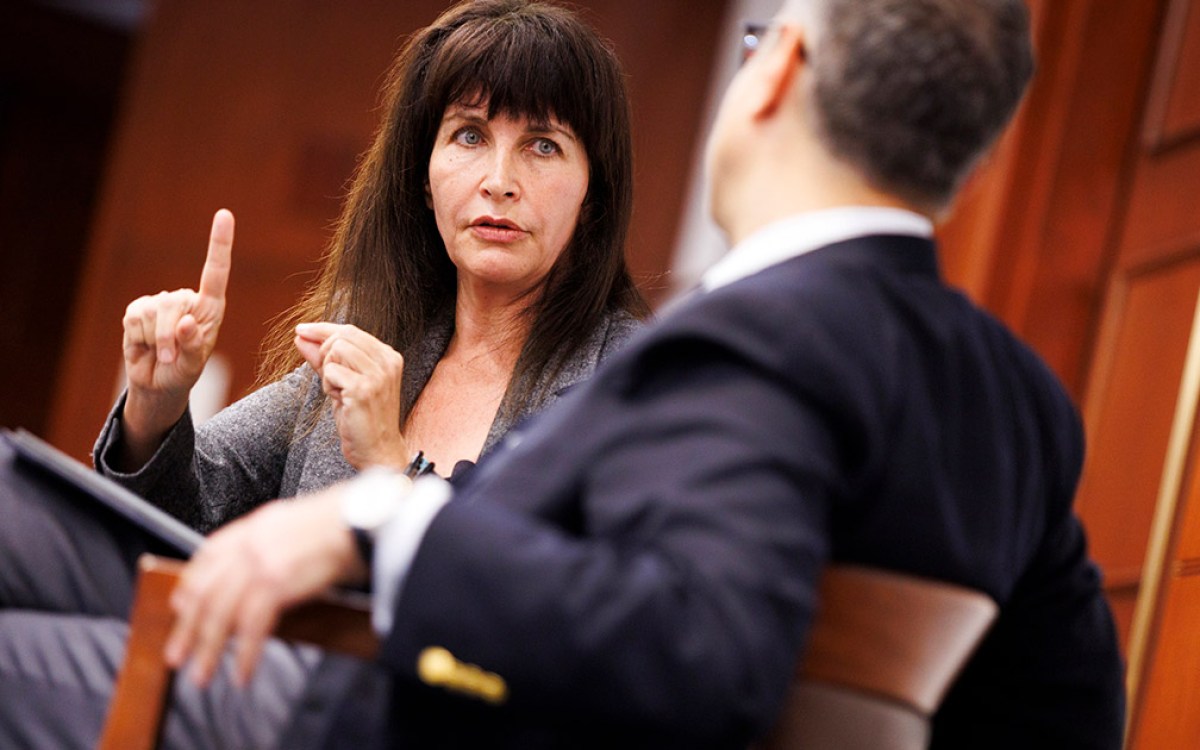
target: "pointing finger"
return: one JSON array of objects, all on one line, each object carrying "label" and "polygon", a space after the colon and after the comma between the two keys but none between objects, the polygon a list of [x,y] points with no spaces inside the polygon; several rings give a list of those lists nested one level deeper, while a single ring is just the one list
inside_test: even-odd
[{"label": "pointing finger", "polygon": [[202,273],[198,292],[203,296],[222,300],[224,299],[231,266],[232,245],[234,236],[234,218],[232,213],[226,209],[220,209],[214,215],[206,259]]}]

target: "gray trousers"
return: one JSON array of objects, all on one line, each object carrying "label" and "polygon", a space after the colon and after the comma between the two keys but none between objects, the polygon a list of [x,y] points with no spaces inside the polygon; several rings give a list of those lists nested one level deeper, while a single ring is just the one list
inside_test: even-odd
[{"label": "gray trousers", "polygon": [[[125,647],[137,556],[144,551],[157,551],[155,542],[136,527],[57,479],[17,463],[12,448],[0,438],[0,748],[61,750],[93,748],[99,736]],[[201,692],[183,674],[175,683],[164,731],[165,748],[273,748],[288,724],[320,653],[271,642],[251,684],[241,690],[232,683],[232,658],[227,658],[210,687]]]}]

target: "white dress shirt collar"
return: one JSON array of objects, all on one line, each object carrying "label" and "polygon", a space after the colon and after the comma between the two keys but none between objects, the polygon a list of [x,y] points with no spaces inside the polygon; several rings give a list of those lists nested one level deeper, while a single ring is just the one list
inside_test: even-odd
[{"label": "white dress shirt collar", "polygon": [[707,291],[732,283],[774,265],[827,245],[859,237],[873,235],[897,235],[933,237],[933,222],[917,213],[897,208],[869,206],[847,206],[802,213],[766,225],[739,243],[705,273],[702,279],[702,288]]}]

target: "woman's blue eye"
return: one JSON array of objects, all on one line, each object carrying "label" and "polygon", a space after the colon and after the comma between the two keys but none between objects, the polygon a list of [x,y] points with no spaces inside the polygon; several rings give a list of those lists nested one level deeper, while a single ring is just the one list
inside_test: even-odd
[{"label": "woman's blue eye", "polygon": [[556,154],[559,150],[558,145],[549,139],[539,138],[534,145],[535,151],[540,155],[547,156]]},{"label": "woman's blue eye", "polygon": [[455,140],[464,145],[478,145],[482,139],[480,134],[476,130],[469,128],[465,128],[456,133]]}]

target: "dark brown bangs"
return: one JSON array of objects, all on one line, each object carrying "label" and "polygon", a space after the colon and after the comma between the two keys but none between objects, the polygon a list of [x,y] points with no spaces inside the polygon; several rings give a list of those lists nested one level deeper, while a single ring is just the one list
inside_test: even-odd
[{"label": "dark brown bangs", "polygon": [[568,28],[547,22],[545,7],[539,15],[516,10],[493,24],[467,24],[450,31],[430,63],[425,84],[431,110],[440,114],[449,104],[458,103],[474,106],[487,102],[489,119],[499,115],[528,119],[545,125],[553,118],[570,127],[584,144],[590,157],[594,155],[593,137],[598,131],[596,119],[606,113],[606,106],[590,98],[601,88],[595,78],[592,50]]}]

